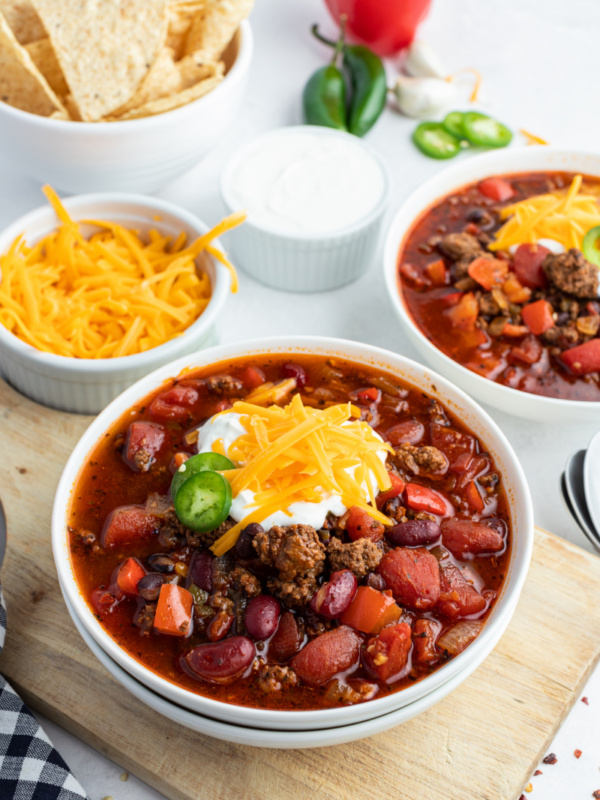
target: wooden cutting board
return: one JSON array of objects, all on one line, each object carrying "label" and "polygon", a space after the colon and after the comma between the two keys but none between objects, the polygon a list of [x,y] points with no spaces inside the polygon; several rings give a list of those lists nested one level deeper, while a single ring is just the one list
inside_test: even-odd
[{"label": "wooden cutting board", "polygon": [[461,687],[423,715],[391,731],[355,743],[313,750],[275,751],[232,745],[188,731],[155,713],[127,693],[92,656],[72,624],[60,594],[51,553],[50,520],[53,497],[63,465],[90,418],[58,413],[27,400],[0,381],[0,494],[6,510],[9,534],[7,559],[1,573],[8,610],[8,635],[0,669],[33,706],[169,797],[184,800],[260,800],[349,799],[367,797],[372,800],[516,800],[600,656],[600,615],[597,611],[600,559],[546,532],[537,530],[533,562],[514,619],[495,651]]}]

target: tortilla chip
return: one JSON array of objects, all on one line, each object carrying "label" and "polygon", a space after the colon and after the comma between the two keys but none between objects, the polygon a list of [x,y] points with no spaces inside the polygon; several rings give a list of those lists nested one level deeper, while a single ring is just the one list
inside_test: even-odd
[{"label": "tortilla chip", "polygon": [[250,13],[255,0],[206,0],[204,7],[195,17],[187,37],[185,50],[186,54],[197,54],[201,60],[207,63],[218,60],[232,38],[239,25]]},{"label": "tortilla chip", "polygon": [[182,58],[185,53],[185,45],[188,34],[195,16],[202,8],[204,4],[204,0],[198,2],[184,3],[185,2],[170,3],[168,10],[168,30],[166,44],[173,52],[175,60]]},{"label": "tortilla chip", "polygon": [[31,0],[46,29],[79,113],[84,121],[98,120],[126,103],[133,95],[163,46],[167,31],[167,0],[43,0]]},{"label": "tortilla chip", "polygon": [[13,33],[2,14],[0,14],[0,100],[22,110],[43,116],[49,116],[57,111],[65,112],[64,107],[35,65],[27,51],[18,43]]},{"label": "tortilla chip", "polygon": [[74,102],[72,95],[68,93],[64,98],[63,102],[71,120],[78,121],[82,121],[78,108]]},{"label": "tortilla chip", "polygon": [[70,92],[51,44],[50,39],[47,37],[43,39],[26,45],[25,47],[35,64],[43,75],[54,92],[61,97],[65,96]]},{"label": "tortilla chip", "polygon": [[215,74],[216,70],[215,63],[206,64],[195,55],[189,55],[177,62],[176,67],[180,76],[180,90],[182,91]]},{"label": "tortilla chip", "polygon": [[0,0],[0,11],[4,16],[8,25],[13,32],[18,42],[23,45],[40,40],[47,36],[46,32],[32,4],[31,0]]},{"label": "tortilla chip", "polygon": [[224,67],[221,62],[218,66],[217,73],[193,86],[178,93],[152,102],[138,108],[134,109],[119,117],[118,120],[130,120],[160,114],[182,106],[200,98],[210,92],[220,83],[223,78]]},{"label": "tortilla chip", "polygon": [[133,109],[178,92],[182,89],[181,80],[180,72],[173,59],[173,52],[168,48],[164,48],[160,53],[136,92],[127,103],[116,111],[110,116],[119,116]]}]

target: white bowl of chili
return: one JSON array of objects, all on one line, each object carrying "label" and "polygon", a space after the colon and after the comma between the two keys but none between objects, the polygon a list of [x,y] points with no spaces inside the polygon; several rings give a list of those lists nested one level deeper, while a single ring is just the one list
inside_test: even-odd
[{"label": "white bowl of chili", "polygon": [[[478,400],[504,411],[536,421],[563,422],[567,419],[596,421],[600,413],[600,389],[597,381],[590,384],[588,376],[577,377],[570,385],[571,375],[557,363],[544,366],[547,355],[543,350],[541,358],[528,369],[524,362],[519,368],[525,387],[530,373],[532,381],[526,389],[515,388],[484,376],[483,371],[484,362],[479,366],[471,351],[469,369],[457,359],[468,360],[459,348],[451,324],[446,325],[443,349],[438,336],[416,321],[398,274],[408,245],[413,253],[418,244],[429,249],[425,254],[429,260],[439,259],[441,254],[424,242],[417,242],[416,226],[421,225],[431,211],[453,196],[456,209],[467,208],[463,203],[464,192],[485,179],[506,178],[518,184],[519,179],[538,174],[542,177],[558,173],[584,174],[600,184],[600,155],[551,147],[528,147],[503,150],[475,156],[443,170],[412,193],[397,212],[388,230],[384,250],[383,270],[388,293],[401,325],[415,347],[432,366]],[[463,229],[442,214],[436,217],[437,225],[444,225],[444,233]],[[543,389],[544,375],[563,383],[552,390]],[[557,396],[545,396],[534,391],[553,391]],[[440,238],[439,231],[431,230],[428,235],[435,234]],[[446,313],[438,309],[435,316]],[[435,292],[447,290],[433,287]],[[591,399],[577,399],[583,395]]]},{"label": "white bowl of chili", "polygon": [[[126,388],[147,373],[183,355],[214,344],[217,340],[215,323],[225,304],[231,287],[231,274],[214,256],[202,251],[195,261],[199,276],[205,274],[210,282],[209,297],[204,309],[183,333],[143,352],[108,358],[91,358],[71,357],[41,350],[9,331],[4,324],[0,324],[0,364],[3,375],[14,387],[39,403],[65,411],[92,414],[97,413]],[[175,240],[183,233],[188,244],[209,231],[208,226],[186,210],[163,200],[132,194],[107,193],[72,197],[64,201],[64,206],[74,220],[106,220],[138,231],[143,239],[151,229]],[[0,233],[0,262],[18,236],[24,235],[26,242],[32,245],[56,229],[57,221],[54,210],[49,206],[44,206],[21,217]],[[100,230],[92,225],[83,225],[82,231],[86,237]],[[0,309],[12,309],[9,299],[0,303]],[[216,239],[212,244],[221,250]],[[0,272],[0,292],[2,288],[2,277]]]},{"label": "white bowl of chili", "polygon": [[[487,414],[466,395],[444,379],[421,365],[387,351],[353,342],[315,337],[291,337],[222,346],[184,358],[145,377],[115,400],[91,425],[76,447],[64,470],[56,493],[52,522],[53,552],[62,588],[82,625],[107,654],[137,680],[169,700],[199,714],[231,724],[274,730],[318,730],[352,724],[375,718],[420,700],[452,679],[467,674],[468,666],[491,651],[510,620],[523,585],[531,556],[533,537],[533,512],[525,477],[516,457],[504,435]],[[501,477],[501,487],[493,496],[499,497],[511,531],[510,543],[497,594],[488,596],[493,605],[483,625],[477,626],[478,634],[465,649],[433,672],[395,692],[384,692],[369,701],[347,706],[294,711],[293,701],[288,710],[240,705],[233,690],[227,703],[205,683],[202,689],[213,697],[197,693],[170,669],[169,680],[151,660],[145,663],[114,639],[101,622],[99,613],[90,606],[90,590],[79,583],[76,552],[81,553],[82,541],[78,534],[72,549],[70,526],[77,525],[74,502],[78,484],[94,450],[111,430],[114,434],[136,407],[148,408],[149,395],[157,396],[173,385],[173,377],[195,381],[214,371],[221,376],[224,365],[241,359],[244,364],[275,363],[278,358],[304,358],[309,356],[348,365],[346,369],[371,370],[386,380],[398,382],[415,390],[414,397],[427,396],[440,402],[459,426],[465,426],[481,444],[482,452]],[[152,650],[152,639],[143,639],[145,649]],[[433,415],[442,413],[434,403],[431,407]],[[89,517],[88,526],[99,525]],[[194,377],[193,370],[203,370]]]}]

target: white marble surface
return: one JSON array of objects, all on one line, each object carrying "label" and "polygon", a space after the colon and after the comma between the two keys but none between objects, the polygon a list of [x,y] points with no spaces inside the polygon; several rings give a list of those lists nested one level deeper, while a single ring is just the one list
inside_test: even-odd
[{"label": "white marble surface", "polygon": [[[516,129],[523,127],[542,136],[555,145],[598,149],[598,113],[597,43],[600,30],[600,3],[595,0],[434,0],[432,13],[420,32],[439,52],[450,72],[469,66],[477,67],[485,78],[480,106]],[[318,20],[328,34],[334,31],[321,0],[258,0],[252,19],[257,48],[244,109],[229,133],[206,161],[162,190],[159,195],[187,207],[211,224],[223,214],[216,187],[220,169],[237,147],[259,132],[300,121],[300,94],[309,74],[324,63],[327,52],[309,36],[309,25]],[[231,299],[219,327],[223,342],[263,335],[310,333],[357,339],[417,357],[397,325],[386,294],[378,260],[360,282],[336,292],[319,295],[290,295],[262,287],[242,273],[240,293]],[[558,427],[528,422],[489,409],[514,445],[529,480],[535,506],[537,524],[590,549],[563,506],[559,490],[559,477],[569,452],[585,446],[595,431],[595,425],[573,424]],[[532,778],[533,790],[526,798],[549,800],[588,798],[600,787],[600,674],[597,670],[585,690],[590,706],[578,701],[551,748],[559,757],[556,766],[542,765],[543,775]],[[122,783],[122,769],[46,720],[45,727],[93,800],[111,796],[118,800],[151,800],[162,796],[132,777]],[[367,138],[386,158],[395,182],[389,217],[410,191],[444,165],[424,158],[413,147],[409,138],[415,123],[389,110]],[[12,168],[9,154],[0,154],[0,226],[42,203],[38,185]],[[584,752],[578,761],[572,754],[576,747]]]}]

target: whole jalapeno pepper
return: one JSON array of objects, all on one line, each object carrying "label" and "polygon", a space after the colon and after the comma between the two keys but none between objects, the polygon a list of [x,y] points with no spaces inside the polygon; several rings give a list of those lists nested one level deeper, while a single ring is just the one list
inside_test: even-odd
[{"label": "whole jalapeno pepper", "polygon": [[[341,36],[343,57],[343,64],[350,78],[352,93],[349,111],[347,128],[349,132],[357,136],[364,136],[376,123],[385,107],[387,94],[387,81],[384,67],[380,58],[368,48],[361,45],[348,45],[344,43],[343,19]],[[323,37],[318,30],[318,25],[313,25],[312,30],[313,35],[321,41],[329,46],[339,47],[339,40],[337,44]]]},{"label": "whole jalapeno pepper", "polygon": [[332,62],[328,65],[317,70],[308,81],[303,92],[303,109],[304,119],[307,124],[333,128],[344,131],[348,130],[346,122],[346,83],[343,75],[337,64],[343,44],[343,35],[337,44],[331,43],[336,48]]}]

